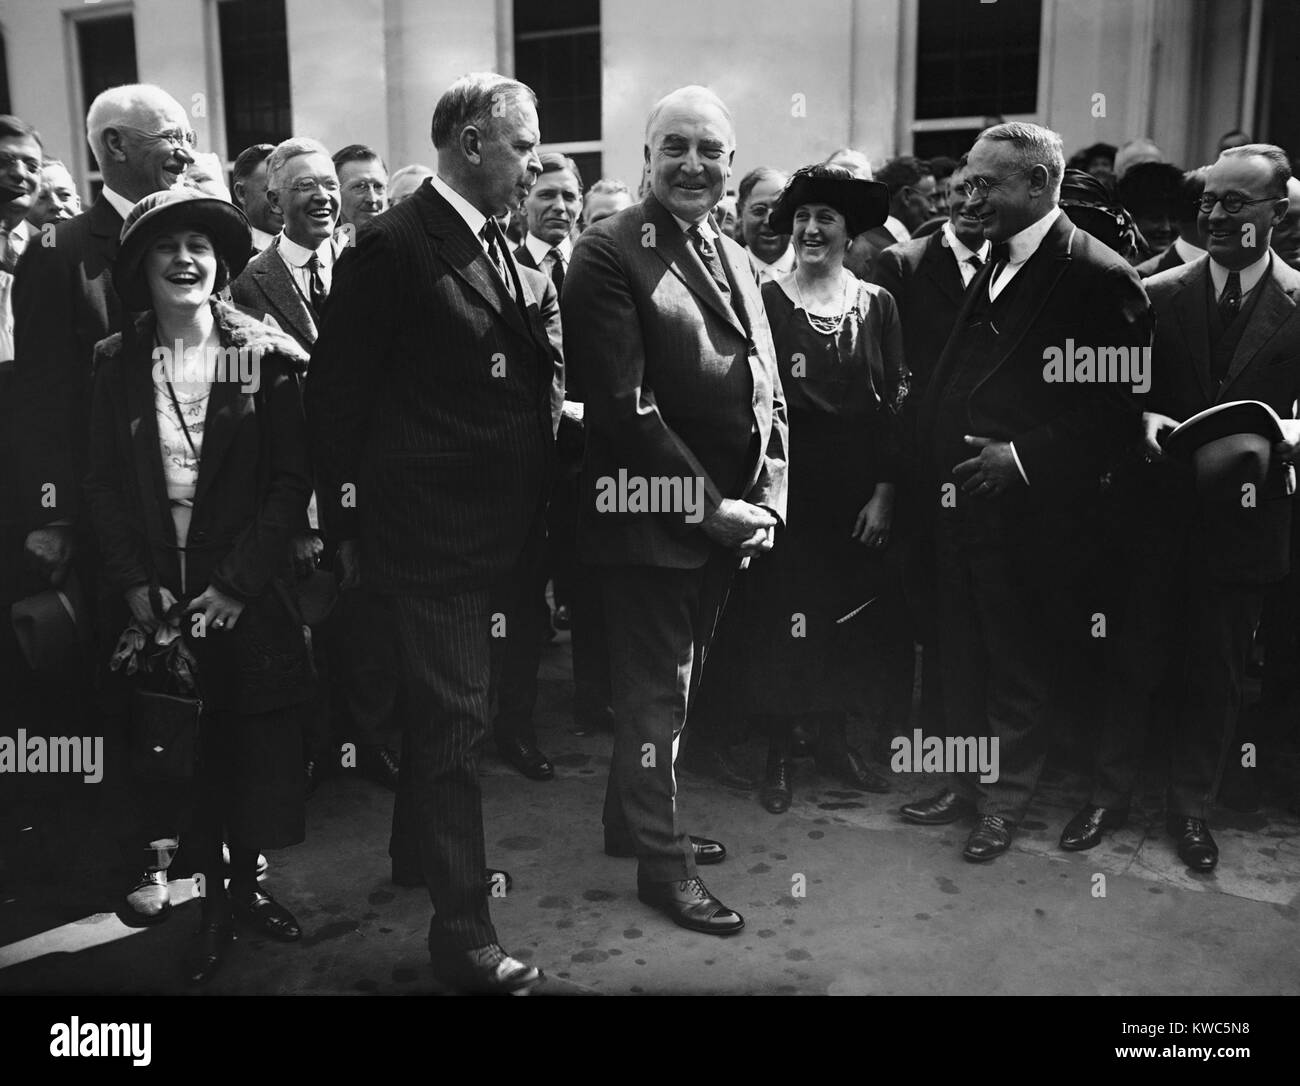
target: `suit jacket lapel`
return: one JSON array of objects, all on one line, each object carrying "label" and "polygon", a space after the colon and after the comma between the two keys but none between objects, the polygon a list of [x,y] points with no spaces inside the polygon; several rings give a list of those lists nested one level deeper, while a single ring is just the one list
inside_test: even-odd
[{"label": "suit jacket lapel", "polygon": [[89,224],[93,235],[104,239],[105,250],[110,260],[115,262],[120,245],[120,235],[123,224],[123,220],[111,203],[101,194],[89,211]]},{"label": "suit jacket lapel", "polygon": [[1209,326],[1207,310],[1209,263],[1208,256],[1198,261],[1198,268],[1186,281],[1172,302],[1178,326],[1183,338],[1186,357],[1189,358],[1206,403],[1211,404],[1216,400],[1210,377]]},{"label": "suit jacket lapel", "polygon": [[[1004,318],[1005,331],[999,342],[997,360],[983,380],[988,380],[1015,350],[1033,323],[1070,261],[1070,244],[1075,227],[1063,212],[1050,229],[1038,248],[1016,275],[1015,282],[1019,287]],[[983,280],[987,291],[988,277],[977,277],[976,282]],[[990,259],[985,266],[993,264]]]},{"label": "suit jacket lapel", "polygon": [[931,278],[943,294],[959,307],[962,303],[965,290],[954,255],[947,245],[943,244],[943,232],[936,232],[935,239],[924,250],[920,264],[920,270]]},{"label": "suit jacket lapel", "polygon": [[123,353],[125,397],[136,478],[146,515],[157,518],[153,525],[146,525],[147,537],[151,540],[158,538],[175,545],[174,524],[169,511],[157,423],[151,360],[155,324],[151,314],[136,325],[136,342],[129,352]]},{"label": "suit jacket lapel", "polygon": [[[681,281],[722,319],[747,339],[748,335],[731,305],[727,303],[717,285],[708,273],[674,218],[652,194],[644,200],[645,215],[655,231],[649,247]],[[739,283],[740,277],[733,263],[733,275]],[[752,273],[746,269],[742,272],[752,278]],[[720,253],[724,251],[720,244],[715,247]]]},{"label": "suit jacket lapel", "polygon": [[1278,273],[1279,261],[1273,256],[1269,269],[1258,286],[1262,291],[1236,349],[1219,393],[1219,400],[1224,402],[1229,387],[1275,334],[1296,313],[1296,304],[1293,296],[1285,290]]},{"label": "suit jacket lapel", "polygon": [[278,238],[265,254],[266,259],[255,272],[255,276],[268,300],[292,333],[301,343],[311,345],[316,337],[316,329],[311,314],[279,252]]},{"label": "suit jacket lapel", "polygon": [[479,241],[470,231],[464,220],[430,184],[419,190],[427,231],[440,242],[436,252],[468,286],[481,296],[498,315],[519,334],[532,338],[519,310],[492,268],[491,262]]}]

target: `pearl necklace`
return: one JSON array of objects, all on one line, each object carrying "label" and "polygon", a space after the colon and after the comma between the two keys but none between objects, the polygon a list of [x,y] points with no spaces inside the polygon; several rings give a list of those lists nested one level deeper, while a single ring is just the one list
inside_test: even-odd
[{"label": "pearl necklace", "polygon": [[824,335],[836,336],[841,330],[850,307],[849,296],[849,276],[841,271],[842,303],[840,312],[837,318],[814,314],[809,308],[803,296],[798,277],[797,271],[793,278],[800,307],[804,310],[806,317],[813,330]]}]

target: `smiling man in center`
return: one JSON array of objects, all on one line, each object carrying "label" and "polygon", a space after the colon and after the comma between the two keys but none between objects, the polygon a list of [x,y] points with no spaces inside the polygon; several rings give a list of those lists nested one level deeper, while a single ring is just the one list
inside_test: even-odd
[{"label": "smiling man in center", "polygon": [[[638,896],[685,928],[723,936],[741,930],[744,920],[709,892],[696,873],[696,864],[721,862],[726,851],[719,843],[686,835],[676,809],[675,752],[700,680],[702,664],[735,569],[744,558],[770,549],[785,513],[786,417],[775,354],[764,308],[744,251],[719,231],[710,214],[723,195],[735,152],[734,130],[727,106],[706,87],[688,85],[656,103],[647,120],[644,149],[652,189],[643,201],[591,226],[576,245],[562,300],[566,359],[586,393],[587,445],[579,503],[579,557],[598,568],[608,635],[617,736],[604,809],[605,849],[609,855],[638,857]],[[672,511],[601,511],[597,480],[618,477],[620,469],[636,476],[703,479],[703,518],[684,508]]]}]

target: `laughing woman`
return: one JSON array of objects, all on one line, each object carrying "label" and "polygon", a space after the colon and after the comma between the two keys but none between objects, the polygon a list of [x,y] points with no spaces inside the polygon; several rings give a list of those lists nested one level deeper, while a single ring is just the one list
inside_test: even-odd
[{"label": "laughing woman", "polygon": [[[282,848],[304,840],[301,716],[314,682],[301,626],[283,582],[290,537],[304,518],[311,487],[299,385],[306,358],[292,340],[214,297],[246,262],[252,245],[249,224],[233,204],[190,191],[169,189],[137,202],[124,223],[114,282],[127,311],[140,314],[126,330],[97,344],[92,417],[92,454],[86,494],[105,567],[105,581],[136,626],[150,631],[167,622],[180,630],[196,658],[200,712],[192,830],[186,841],[204,885],[200,926],[188,967],[191,980],[205,982],[218,970],[238,919],[270,938],[291,942],[302,935],[297,923],[255,880],[259,848]],[[229,892],[224,889],[222,839],[230,844]]]},{"label": "laughing woman", "polygon": [[831,166],[810,166],[794,173],[772,211],[768,225],[777,234],[792,234],[798,264],[791,274],[763,285],[762,294],[773,335],[789,417],[791,451],[788,517],[774,550],[754,564],[754,597],[760,601],[752,659],[762,676],[770,745],[762,805],[777,814],[791,803],[790,733],[796,719],[818,724],[817,764],[851,787],[883,793],[890,787],[846,742],[847,715],[863,671],[871,666],[863,634],[875,618],[867,604],[877,593],[885,572],[883,555],[890,539],[895,481],[901,468],[900,409],[909,389],[897,309],[890,293],[856,278],[842,266],[849,239],[884,221],[888,202],[887,187]]}]

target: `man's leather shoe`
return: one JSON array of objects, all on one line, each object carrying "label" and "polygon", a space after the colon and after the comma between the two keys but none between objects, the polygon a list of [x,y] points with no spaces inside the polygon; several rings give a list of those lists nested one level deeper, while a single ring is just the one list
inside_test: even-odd
[{"label": "man's leather shoe", "polygon": [[388,748],[381,744],[362,746],[358,751],[357,764],[356,768],[361,775],[393,792],[397,791],[399,778],[400,764],[397,756]]},{"label": "man's leather shoe", "polygon": [[789,760],[776,754],[769,754],[765,780],[760,796],[761,803],[768,812],[778,814],[786,812],[790,807],[792,800],[792,767]]},{"label": "man's leather shoe", "polygon": [[946,790],[933,797],[904,805],[899,810],[904,820],[911,823],[925,825],[939,825],[948,824],[973,815],[975,811],[974,802],[967,798],[959,796],[950,790]]},{"label": "man's leather shoe", "polygon": [[552,623],[555,630],[562,632],[571,630],[572,624],[572,620],[570,608],[566,605],[559,605],[555,609],[552,615]]},{"label": "man's leather shoe", "polygon": [[[689,839],[692,846],[695,862],[699,865],[714,865],[724,861],[727,854],[725,846],[712,839],[690,835]],[[616,858],[631,858],[635,856],[635,849],[630,845],[617,844],[606,838],[604,851],[606,855]]]},{"label": "man's leather shoe", "polygon": [[814,763],[820,771],[836,776],[840,781],[852,788],[875,793],[887,793],[891,791],[890,782],[868,766],[858,751],[850,747],[844,747],[824,755],[819,751]]},{"label": "man's leather shoe", "polygon": [[1064,828],[1060,838],[1060,847],[1067,851],[1081,851],[1091,849],[1100,843],[1105,832],[1121,828],[1127,822],[1128,810],[1100,807],[1089,804],[1080,809]]},{"label": "man's leather shoe", "polygon": [[126,896],[127,907],[138,920],[145,923],[154,923],[164,920],[171,909],[168,882],[168,871],[144,871],[139,880]]},{"label": "man's leather shoe", "polygon": [[[394,863],[392,867],[391,881],[397,885],[408,888],[424,887],[426,883],[422,874],[417,866],[411,867]],[[513,881],[509,872],[497,869],[487,868],[484,873],[484,885],[489,896],[496,890],[496,896],[500,896],[503,887],[505,893],[509,893],[513,885]]]},{"label": "man's leather shoe", "polygon": [[202,921],[198,932],[193,938],[187,960],[187,972],[190,981],[195,984],[204,984],[211,980],[219,970],[230,942],[234,939],[233,925],[228,917]]},{"label": "man's leather shoe", "polygon": [[964,858],[972,862],[984,862],[995,858],[1008,850],[1011,838],[1011,826],[1003,817],[994,815],[980,816],[976,826],[969,836],[963,852]]},{"label": "man's leather shoe", "polygon": [[726,935],[737,933],[744,927],[744,920],[739,914],[728,908],[707,890],[699,877],[686,880],[654,883],[638,882],[638,898],[668,915],[679,926],[707,934]]},{"label": "man's leather shoe", "polygon": [[501,758],[526,777],[538,781],[551,780],[554,776],[554,769],[548,759],[531,741],[521,738],[517,738],[498,742],[497,749]]},{"label": "man's leather shoe", "polygon": [[431,964],[440,982],[462,993],[507,995],[522,994],[539,983],[545,977],[541,971],[508,955],[499,944],[491,944],[471,950],[431,953]]},{"label": "man's leather shoe", "polygon": [[1219,850],[1204,820],[1185,816],[1168,819],[1167,829],[1171,836],[1177,838],[1177,854],[1190,870],[1208,872],[1214,869],[1218,862]]},{"label": "man's leather shoe", "polygon": [[256,889],[248,892],[231,894],[231,907],[234,917],[276,940],[287,942],[299,941],[302,935],[301,928],[291,913],[264,891]]}]

